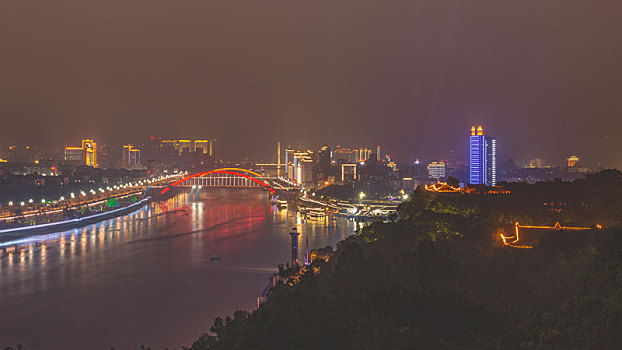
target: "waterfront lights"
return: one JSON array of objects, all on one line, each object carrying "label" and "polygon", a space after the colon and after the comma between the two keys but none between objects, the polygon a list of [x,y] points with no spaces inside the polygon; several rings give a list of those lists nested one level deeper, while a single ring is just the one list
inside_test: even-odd
[{"label": "waterfront lights", "polygon": [[29,199],[28,203],[31,204],[34,202],[33,199]]},{"label": "waterfront lights", "polygon": [[20,205],[23,206],[25,205],[25,202],[21,201],[23,202],[20,202]]},{"label": "waterfront lights", "polygon": [[200,185],[199,184],[198,189],[201,189],[203,187]]},{"label": "waterfront lights", "polygon": [[407,200],[409,196],[407,195],[409,194],[404,194],[403,197],[404,200]]},{"label": "waterfront lights", "polygon": [[362,192],[359,194],[359,198],[362,199],[367,196],[366,195],[364,192]]},{"label": "waterfront lights", "polygon": [[42,199],[41,202],[43,204],[45,204],[45,199]]},{"label": "waterfront lights", "polygon": [[13,202],[11,201],[9,201],[8,204],[9,206],[13,206]]},{"label": "waterfront lights", "polygon": [[192,189],[196,189],[196,185],[194,185],[193,184]]},{"label": "waterfront lights", "polygon": [[82,196],[86,196],[86,193],[84,191],[80,191],[80,193]]},{"label": "waterfront lights", "polygon": [[72,191],[72,193],[70,193],[70,197],[73,199],[75,199],[75,195]]},{"label": "waterfront lights", "polygon": [[65,200],[64,196],[62,196],[58,199],[61,201]]}]

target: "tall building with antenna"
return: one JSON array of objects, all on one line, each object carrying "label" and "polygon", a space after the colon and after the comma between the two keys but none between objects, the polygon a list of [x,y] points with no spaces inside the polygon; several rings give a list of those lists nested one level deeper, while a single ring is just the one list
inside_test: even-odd
[{"label": "tall building with antenna", "polygon": [[469,181],[470,184],[483,184],[489,186],[495,186],[497,182],[497,175],[496,171],[497,157],[496,140],[495,138],[485,134],[482,126],[478,126],[477,129],[472,125],[469,147],[469,158],[470,162]]}]

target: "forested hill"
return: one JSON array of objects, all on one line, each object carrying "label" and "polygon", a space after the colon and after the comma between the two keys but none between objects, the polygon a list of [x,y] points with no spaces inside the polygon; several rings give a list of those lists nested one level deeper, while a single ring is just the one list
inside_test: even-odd
[{"label": "forested hill", "polygon": [[[419,189],[400,209],[397,223],[371,225],[358,235],[340,243],[335,255],[328,263],[314,262],[321,268],[319,273],[308,270],[296,285],[278,285],[271,291],[268,301],[252,313],[238,311],[231,317],[216,319],[210,335],[205,334],[192,345],[193,350],[216,349],[505,349],[622,349],[622,173],[608,170],[571,183],[508,184],[510,195],[479,195],[432,193]],[[499,228],[517,221],[526,224],[581,226],[603,228],[577,231],[552,230],[545,234],[532,249],[520,249],[504,246],[498,236]]]}]

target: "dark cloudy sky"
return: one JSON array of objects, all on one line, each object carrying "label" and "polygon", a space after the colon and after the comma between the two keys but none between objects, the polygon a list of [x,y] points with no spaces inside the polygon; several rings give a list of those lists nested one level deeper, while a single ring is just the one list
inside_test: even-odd
[{"label": "dark cloudy sky", "polygon": [[401,159],[448,156],[452,150],[464,155],[470,124],[483,124],[489,133],[497,137],[502,156],[517,158],[542,157],[558,162],[572,153],[593,164],[601,162],[622,168],[622,1],[606,0],[423,0],[417,1],[339,0],[105,0],[4,0],[0,6],[0,144],[26,141],[54,145],[78,142],[81,137],[93,137],[102,142],[127,142],[146,135],[217,138],[220,154],[265,156],[274,150],[276,140],[297,145],[342,144],[383,145]]}]

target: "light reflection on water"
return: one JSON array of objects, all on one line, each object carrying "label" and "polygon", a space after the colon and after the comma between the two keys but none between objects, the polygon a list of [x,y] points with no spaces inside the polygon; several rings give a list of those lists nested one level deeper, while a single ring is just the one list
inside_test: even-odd
[{"label": "light reflection on water", "polygon": [[[202,194],[201,200],[193,202],[188,195],[182,194],[160,203],[153,203],[133,213],[86,227],[57,233],[27,237],[0,237],[0,348],[20,343],[32,348],[52,349],[117,348],[137,348],[144,343],[158,349],[190,344],[200,333],[208,330],[215,316],[230,314],[237,308],[250,309],[277,265],[289,260],[290,229],[296,225],[301,232],[299,253],[302,260],[307,237],[311,247],[335,246],[337,242],[354,232],[354,224],[346,220],[328,218],[306,222],[300,218],[271,207],[265,193],[254,190],[209,190]],[[222,260],[209,260],[214,255],[222,256]]]}]

